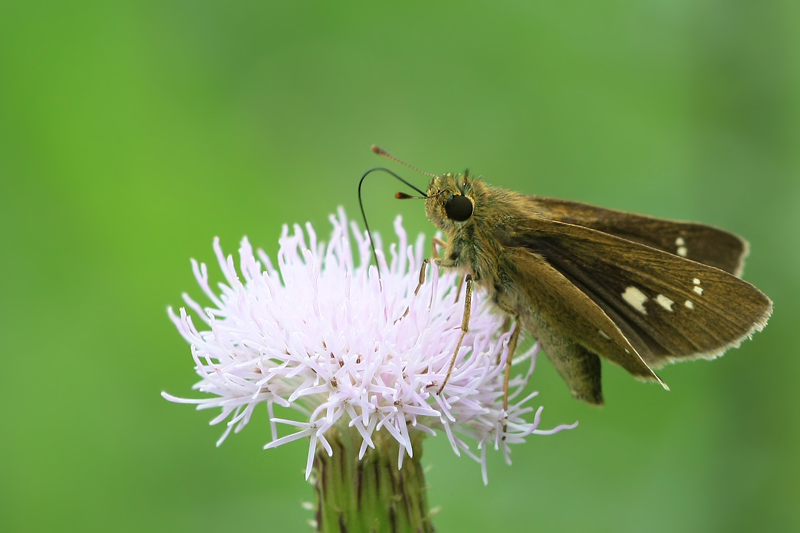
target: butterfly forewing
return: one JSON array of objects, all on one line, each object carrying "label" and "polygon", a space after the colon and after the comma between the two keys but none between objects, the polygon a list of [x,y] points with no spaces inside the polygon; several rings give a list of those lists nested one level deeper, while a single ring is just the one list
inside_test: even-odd
[{"label": "butterfly forewing", "polygon": [[682,222],[623,212],[582,203],[536,196],[525,196],[531,211],[549,219],[590,228],[619,237],[724,270],[737,276],[741,276],[745,259],[749,250],[748,243],[737,235],[705,224]]},{"label": "butterfly forewing", "polygon": [[[509,240],[508,246],[524,248],[542,257],[605,312],[649,365],[656,368],[671,361],[701,357],[712,358],[739,344],[745,338],[764,327],[772,309],[771,301],[752,285],[722,270],[590,228],[559,222],[532,219],[525,221]],[[589,343],[596,344],[598,339],[585,338],[588,332],[582,331],[579,341],[591,349]],[[597,352],[613,361],[605,352]]]}]

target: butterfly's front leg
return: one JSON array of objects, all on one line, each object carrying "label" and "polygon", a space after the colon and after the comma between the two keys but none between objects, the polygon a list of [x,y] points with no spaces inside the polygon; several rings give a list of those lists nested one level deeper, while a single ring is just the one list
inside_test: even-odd
[{"label": "butterfly's front leg", "polygon": [[[432,245],[433,252],[432,257],[425,258],[422,263],[419,274],[419,279],[418,284],[414,291],[415,296],[418,294],[426,279],[426,273],[428,265],[433,262],[441,268],[450,268],[454,266],[453,261],[446,261],[439,257],[438,248],[436,247],[446,248],[446,242],[436,237],[434,237],[432,241],[433,247]],[[407,316],[411,307],[407,307],[401,318],[397,319],[398,321]],[[458,289],[460,293],[461,284],[463,284],[463,279],[462,279]],[[456,296],[456,302],[458,299],[458,293]]]},{"label": "butterfly's front leg", "polygon": [[[453,268],[455,265],[455,261],[441,258],[439,255],[439,248],[445,249],[448,243],[437,237],[432,238],[432,257],[425,258],[422,263],[419,275],[419,282],[413,294],[417,295],[425,281],[427,268],[431,262],[435,263],[439,268]],[[459,293],[460,291],[460,285],[459,286]]]},{"label": "butterfly's front leg", "polygon": [[445,249],[447,245],[445,241],[437,237],[433,237],[432,242],[432,258],[439,258],[439,248]]}]

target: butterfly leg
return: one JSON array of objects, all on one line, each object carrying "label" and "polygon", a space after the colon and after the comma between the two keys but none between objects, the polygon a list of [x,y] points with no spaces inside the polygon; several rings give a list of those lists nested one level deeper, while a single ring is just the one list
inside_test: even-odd
[{"label": "butterfly leg", "polygon": [[[418,284],[414,291],[415,297],[425,282],[426,276],[426,272],[428,265],[433,259],[431,258],[425,258],[422,263],[419,275],[419,279]],[[407,309],[406,315],[408,311]]]},{"label": "butterfly leg", "polygon": [[441,239],[437,237],[433,237],[432,242],[432,257],[436,259],[439,258],[439,248],[446,248],[446,242]]},{"label": "butterfly leg", "polygon": [[[442,384],[438,389],[437,394],[441,394],[449,379],[455,364],[456,358],[468,329],[471,310],[471,302],[473,286],[473,280],[471,275],[467,274],[460,281],[456,294],[456,302],[460,295],[461,286],[466,284],[465,302],[461,328],[462,331],[450,362],[446,376]],[[433,257],[424,259],[420,271],[418,284],[414,292],[416,296],[425,282],[427,268],[430,263],[433,262],[441,266],[445,261],[439,256],[438,249],[446,247],[446,242],[438,238],[434,237],[432,240],[432,253]],[[407,315],[408,310],[403,316]]]},{"label": "butterfly leg", "polygon": [[[436,260],[440,259],[439,252],[439,248],[445,249],[448,243],[437,237],[432,238],[432,258]],[[455,303],[459,302],[461,289],[463,288],[465,281],[465,276],[459,276],[459,281],[457,289],[455,295]]]},{"label": "butterfly leg", "polygon": [[[419,275],[419,281],[417,287],[415,288],[414,295],[416,296],[424,283],[426,278],[426,270],[429,263],[435,259],[429,258],[425,258],[422,263]],[[395,323],[402,319],[406,317],[410,311],[410,306],[406,308],[406,309],[402,316],[395,321]]]},{"label": "butterfly leg", "polygon": [[466,290],[465,293],[465,301],[464,310],[462,318],[461,333],[457,344],[450,362],[446,376],[442,384],[436,394],[441,394],[451,375],[456,359],[464,338],[469,329],[468,329],[471,310],[471,304],[473,285],[473,277],[468,273],[465,277]]},{"label": "butterfly leg", "polygon": [[[446,243],[441,239],[434,237],[432,240],[432,257],[426,258],[423,260],[420,271],[418,284],[414,292],[416,296],[426,280],[426,272],[428,265],[432,262],[441,263],[438,251],[438,247],[446,248]],[[407,315],[408,310],[406,312]]]},{"label": "butterfly leg", "polygon": [[[502,325],[501,329],[503,333],[510,331],[511,326],[512,316],[506,314]],[[498,353],[496,357],[496,364],[499,365],[501,360],[502,354]]]},{"label": "butterfly leg", "polygon": [[460,296],[460,292],[463,286],[465,281],[465,277],[463,276],[459,276],[459,281],[456,292],[455,297],[455,303],[459,302]]},{"label": "butterfly leg", "polygon": [[512,360],[514,354],[517,346],[520,332],[519,316],[514,317],[514,330],[509,341],[508,348],[508,354],[505,371],[503,390],[503,408],[506,413],[508,412],[509,383]]},{"label": "butterfly leg", "polygon": [[514,329],[508,344],[508,353],[504,377],[503,394],[503,409],[507,414],[508,408],[509,384],[511,367],[513,356],[517,347],[521,328],[519,318],[519,314],[512,308],[496,300],[496,304],[506,313],[506,318],[503,325],[503,331],[506,332],[510,329],[512,320]]},{"label": "butterfly leg", "polygon": [[[437,237],[432,238],[432,258],[436,260],[440,259],[439,252],[439,248],[445,249],[448,243]],[[460,298],[460,292],[463,287],[465,280],[464,276],[458,276],[459,281],[457,289],[455,295],[455,302],[457,303]]]},{"label": "butterfly leg", "polygon": [[[414,292],[415,297],[419,292],[426,279],[426,273],[428,265],[432,262],[440,263],[441,259],[439,256],[437,247],[445,247],[446,243],[441,239],[434,237],[432,240],[432,247],[433,253],[432,257],[426,258],[423,261],[420,270],[418,284]],[[401,318],[405,318],[408,314],[410,310],[409,306],[405,311]],[[460,284],[459,286],[459,292],[460,290]]]}]

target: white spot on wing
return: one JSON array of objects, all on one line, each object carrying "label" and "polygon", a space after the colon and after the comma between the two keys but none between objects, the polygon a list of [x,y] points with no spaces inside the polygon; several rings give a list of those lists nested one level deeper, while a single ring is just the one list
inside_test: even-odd
[{"label": "white spot on wing", "polygon": [[606,333],[602,330],[598,329],[599,334],[604,338],[608,340],[611,340],[611,337]]},{"label": "white spot on wing", "polygon": [[692,301],[688,300],[686,300],[684,305],[688,308],[690,309],[694,309],[694,304]]},{"label": "white spot on wing", "polygon": [[683,257],[687,257],[688,250],[685,244],[685,240],[681,237],[676,237],[675,244],[677,248],[677,255]]},{"label": "white spot on wing", "polygon": [[701,283],[700,279],[696,278],[695,279],[694,277],[693,282],[696,285],[700,285]]},{"label": "white spot on wing", "polygon": [[672,312],[672,306],[675,302],[661,294],[656,296],[656,302],[662,307],[668,311]]},{"label": "white spot on wing", "polygon": [[694,292],[698,294],[698,295],[702,295],[703,293],[703,288],[699,287],[700,286],[695,286],[694,288]]},{"label": "white spot on wing", "polygon": [[647,314],[644,304],[649,298],[637,288],[633,286],[628,286],[622,296],[624,300],[637,311],[645,315]]}]

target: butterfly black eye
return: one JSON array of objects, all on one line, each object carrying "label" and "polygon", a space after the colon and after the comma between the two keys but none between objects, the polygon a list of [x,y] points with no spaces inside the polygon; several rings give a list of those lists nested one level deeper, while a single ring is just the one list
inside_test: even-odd
[{"label": "butterfly black eye", "polygon": [[473,215],[473,204],[467,197],[460,195],[454,195],[449,198],[445,204],[445,211],[447,216],[452,220],[460,222],[468,220]]}]

